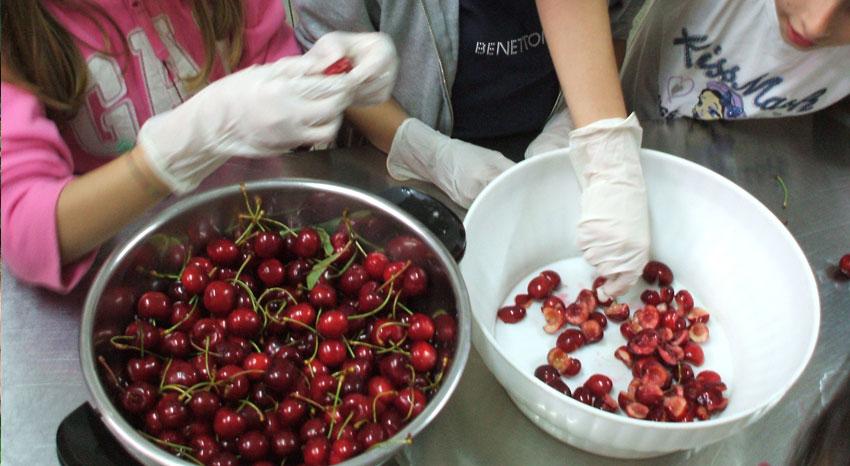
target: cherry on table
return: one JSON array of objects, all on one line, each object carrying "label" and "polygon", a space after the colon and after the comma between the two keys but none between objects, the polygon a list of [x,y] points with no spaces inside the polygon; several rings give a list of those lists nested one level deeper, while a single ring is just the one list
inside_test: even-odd
[{"label": "cherry on table", "polygon": [[845,276],[850,277],[850,253],[849,253],[842,256],[839,261],[839,269]]}]

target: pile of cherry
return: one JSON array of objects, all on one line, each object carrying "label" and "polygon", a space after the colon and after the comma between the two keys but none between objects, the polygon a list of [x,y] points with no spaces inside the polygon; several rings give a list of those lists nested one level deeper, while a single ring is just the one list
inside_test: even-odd
[{"label": "pile of cherry", "polygon": [[390,439],[421,412],[437,392],[455,351],[456,310],[428,309],[429,283],[422,256],[428,250],[420,240],[403,234],[390,239],[382,249],[366,240],[345,212],[332,235],[315,225],[294,229],[263,213],[258,198],[247,214],[240,214],[228,230],[220,233],[208,220],[190,228],[184,240],[172,239],[160,262],[177,264],[171,273],[144,269],[147,279],[136,293],[134,320],[106,343],[119,349],[99,358],[103,378],[129,422],[155,444],[191,462],[208,465],[335,464],[381,444],[412,441]]},{"label": "pile of cherry", "polygon": [[[628,417],[663,422],[689,422],[708,419],[726,407],[728,400],[723,393],[727,389],[718,373],[707,369],[695,374],[693,366],[701,366],[705,360],[701,344],[707,342],[709,313],[694,304],[693,296],[686,290],[675,291],[671,286],[673,274],[669,267],[659,261],[651,261],[645,266],[642,276],[648,284],[658,284],[657,289],[648,288],[640,296],[643,306],[632,314],[628,304],[610,300],[600,301],[597,290],[606,280],[602,277],[597,278],[590,289],[582,289],[574,302],[566,305],[563,300],[553,294],[561,284],[560,275],[548,269],[529,281],[526,293],[515,296],[513,305],[502,307],[496,315],[505,323],[515,323],[522,319],[532,302],[542,300],[542,310],[546,323],[543,330],[554,335],[570,324],[579,328],[567,328],[558,335],[555,346],[547,354],[547,363],[535,369],[535,376],[554,389],[581,402],[614,414],[622,409]],[[626,391],[621,391],[616,400],[610,395],[614,384],[608,375],[594,374],[572,391],[561,376],[574,377],[581,371],[581,361],[569,355],[585,345],[601,341],[609,320],[620,323],[620,334],[628,342],[615,350],[614,357],[630,368],[633,377]]]}]

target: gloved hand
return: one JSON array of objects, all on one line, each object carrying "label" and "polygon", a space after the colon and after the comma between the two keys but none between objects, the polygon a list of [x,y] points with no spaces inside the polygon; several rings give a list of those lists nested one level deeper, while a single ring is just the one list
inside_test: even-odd
[{"label": "gloved hand", "polygon": [[353,62],[353,69],[347,73],[356,84],[353,106],[367,106],[382,103],[389,99],[395,82],[398,68],[398,59],[395,47],[389,36],[384,33],[355,33],[336,31],[325,34],[319,38],[308,53],[317,59],[319,68],[313,71],[319,72],[342,57],[349,57]]},{"label": "gloved hand", "polygon": [[571,131],[575,129],[575,125],[566,107],[563,107],[549,119],[540,134],[530,143],[525,152],[524,157],[527,159],[539,154],[558,149],[561,149],[569,146],[569,136]]},{"label": "gloved hand", "polygon": [[469,207],[474,199],[489,182],[505,170],[513,166],[514,162],[505,157],[501,153],[448,137],[429,127],[415,118],[409,118],[404,121],[395,134],[391,148],[387,158],[387,168],[390,175],[397,180],[417,179],[434,183],[455,202],[465,208]]},{"label": "gloved hand", "polygon": [[577,243],[587,261],[594,266],[599,274],[608,279],[600,289],[609,296],[614,297],[624,294],[637,280],[649,259],[650,234],[648,201],[639,156],[642,130],[636,117],[633,113],[627,119],[613,118],[598,121],[570,133],[570,158],[582,189],[581,204],[581,217],[578,228]]},{"label": "gloved hand", "polygon": [[283,58],[273,63],[248,68],[213,82],[178,107],[148,119],[139,132],[137,142],[154,174],[175,192],[184,193],[193,189],[207,176],[233,155],[255,157],[276,155],[299,146],[331,141],[340,127],[343,111],[351,102],[354,87],[346,75],[326,76],[312,73],[317,61],[308,55]]}]

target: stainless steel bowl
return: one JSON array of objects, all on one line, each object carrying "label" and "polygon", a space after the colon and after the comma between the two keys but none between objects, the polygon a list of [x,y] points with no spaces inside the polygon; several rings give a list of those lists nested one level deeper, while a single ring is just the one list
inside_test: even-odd
[{"label": "stainless steel bowl", "polygon": [[[85,301],[80,334],[80,355],[84,378],[93,398],[94,406],[108,428],[125,448],[142,463],[150,465],[187,465],[191,464],[159,448],[136,431],[116,407],[103,381],[98,359],[121,357],[109,342],[109,336],[120,334],[132,318],[135,304],[128,297],[145,285],[136,270],[139,264],[154,261],[163,236],[184,234],[198,218],[210,218],[213,223],[223,223],[247,209],[240,185],[235,185],[201,193],[181,201],[160,213],[113,252],[97,274]],[[430,290],[427,305],[429,309],[442,308],[455,311],[458,324],[457,343],[452,364],[439,390],[422,412],[391,439],[402,440],[419,432],[437,416],[455,389],[465,366],[470,348],[471,314],[468,295],[457,264],[443,244],[421,223],[396,206],[381,198],[366,192],[334,183],[304,179],[278,179],[246,183],[247,193],[262,197],[264,205],[274,206],[275,211],[289,212],[287,219],[292,227],[321,223],[339,216],[345,208],[350,212],[369,211],[377,218],[376,235],[410,235],[422,241],[430,250],[424,266],[429,274]],[[392,458],[404,444],[389,442],[379,448],[373,448],[344,462],[349,466],[379,464]]]}]

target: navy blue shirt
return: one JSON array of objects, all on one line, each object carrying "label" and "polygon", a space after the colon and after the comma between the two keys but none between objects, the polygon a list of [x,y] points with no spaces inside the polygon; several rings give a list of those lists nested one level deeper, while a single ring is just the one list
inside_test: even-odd
[{"label": "navy blue shirt", "polygon": [[452,89],[452,103],[454,115],[453,137],[470,141],[478,139],[541,131],[553,107],[560,88],[551,58],[545,40],[534,0],[459,0],[459,47],[457,73]]}]

